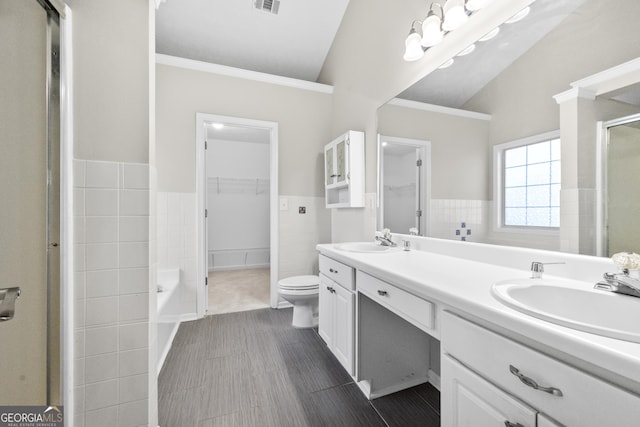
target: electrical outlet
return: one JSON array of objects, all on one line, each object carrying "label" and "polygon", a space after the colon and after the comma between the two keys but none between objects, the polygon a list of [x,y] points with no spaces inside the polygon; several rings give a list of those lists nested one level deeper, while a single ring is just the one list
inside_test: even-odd
[{"label": "electrical outlet", "polygon": [[300,215],[301,214],[306,214],[306,207],[302,206],[300,206],[298,211]]}]

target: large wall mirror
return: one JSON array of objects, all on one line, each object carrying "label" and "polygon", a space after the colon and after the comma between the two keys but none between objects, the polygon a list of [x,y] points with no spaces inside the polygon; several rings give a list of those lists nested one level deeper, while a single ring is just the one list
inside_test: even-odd
[{"label": "large wall mirror", "polygon": [[[534,0],[527,15],[521,21],[501,25],[494,38],[477,42],[470,52],[459,52],[452,64],[445,64],[378,109],[378,134],[407,139],[429,141],[431,157],[429,164],[430,208],[423,214],[428,225],[422,227],[432,237],[609,256],[610,249],[640,252],[640,239],[627,239],[622,243],[609,243],[608,230],[640,229],[626,214],[621,220],[616,213],[624,209],[637,214],[640,206],[629,206],[625,192],[638,191],[630,183],[640,176],[640,154],[622,155],[627,163],[623,167],[606,162],[619,161],[622,152],[631,153],[628,144],[640,146],[636,115],[640,113],[640,78],[637,69],[640,55],[640,31],[637,25],[640,3],[637,0],[602,2],[601,0]],[[625,143],[608,155],[607,122],[612,126],[625,125],[612,133],[624,135]],[[634,68],[623,80],[610,73],[616,84],[597,84],[603,82],[602,71]],[[402,175],[400,170],[390,170],[389,162],[377,171],[381,183]],[[519,217],[504,215],[505,206],[521,214]],[[380,209],[383,213],[390,198],[381,197]],[[516,151],[508,148],[531,144],[517,151],[523,155],[515,159]],[[393,150],[394,139],[388,139],[384,150]],[[559,138],[561,150],[551,148],[553,140]],[[407,234],[409,230],[391,228],[392,232]],[[545,219],[553,211],[558,217],[554,220]],[[586,77],[597,75],[599,79],[585,80]],[[379,220],[379,229],[387,225]],[[616,181],[615,187],[606,183]]]}]

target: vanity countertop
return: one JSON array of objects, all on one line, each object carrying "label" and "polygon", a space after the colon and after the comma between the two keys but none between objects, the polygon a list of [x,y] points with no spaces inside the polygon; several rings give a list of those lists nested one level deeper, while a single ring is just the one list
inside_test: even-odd
[{"label": "vanity countertop", "polygon": [[[561,326],[521,313],[502,304],[491,295],[491,288],[494,283],[505,280],[522,279],[530,276],[529,269],[513,268],[420,250],[403,251],[395,250],[383,253],[361,253],[339,250],[332,244],[321,244],[316,247],[320,253],[392,284],[415,295],[438,303],[441,307],[449,309],[489,328],[575,366],[640,394],[640,344],[601,336]],[[595,277],[592,283],[561,278],[545,273],[545,277],[562,280],[577,286],[592,287],[599,277]],[[640,299],[638,299],[639,319],[640,315]]]}]

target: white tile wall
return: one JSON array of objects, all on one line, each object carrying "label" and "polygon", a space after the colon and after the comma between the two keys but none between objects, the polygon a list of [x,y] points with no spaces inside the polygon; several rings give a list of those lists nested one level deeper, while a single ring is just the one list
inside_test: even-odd
[{"label": "white tile wall", "polygon": [[181,286],[181,312],[184,314],[196,312],[196,257],[197,250],[196,229],[196,197],[194,193],[157,192],[157,242],[156,246],[157,252],[157,269],[177,268],[181,270],[180,282]]},{"label": "white tile wall", "polygon": [[151,297],[149,268],[150,186],[148,165],[74,160],[75,287],[76,291],[74,351],[75,381],[75,407],[74,422],[76,426],[128,426],[147,425],[150,417],[149,404],[150,390],[155,384],[155,368],[150,372],[149,358],[151,331],[149,314]]},{"label": "white tile wall", "polygon": [[[481,242],[486,241],[487,235],[490,229],[490,216],[491,202],[484,200],[433,199],[430,201],[431,215],[431,225],[430,236],[440,238],[455,240],[462,240],[463,236],[466,241]],[[461,231],[459,235],[455,234],[457,230]],[[472,234],[467,234],[469,229]],[[461,227],[464,222],[465,228]]]}]

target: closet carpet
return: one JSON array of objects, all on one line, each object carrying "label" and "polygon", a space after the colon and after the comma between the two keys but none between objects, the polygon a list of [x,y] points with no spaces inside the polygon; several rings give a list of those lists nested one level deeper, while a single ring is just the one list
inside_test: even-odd
[{"label": "closet carpet", "polygon": [[258,310],[209,316],[202,319],[181,324],[158,380],[159,394],[159,424],[163,427],[225,427],[244,426],[248,427],[363,426],[403,426],[439,427],[440,392],[426,384],[370,401],[365,398],[351,378],[334,357],[314,329],[295,329],[290,326],[292,309],[277,310],[262,309]]},{"label": "closet carpet", "polygon": [[208,309],[207,314],[216,314],[252,310],[269,307],[270,305],[270,268],[262,268],[260,269],[255,269],[220,271],[212,272],[208,273]]}]

